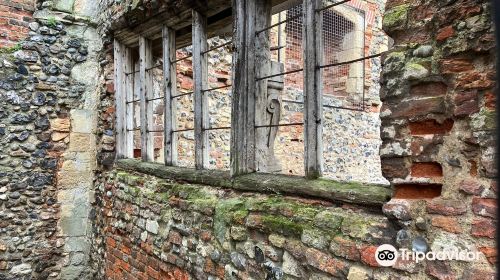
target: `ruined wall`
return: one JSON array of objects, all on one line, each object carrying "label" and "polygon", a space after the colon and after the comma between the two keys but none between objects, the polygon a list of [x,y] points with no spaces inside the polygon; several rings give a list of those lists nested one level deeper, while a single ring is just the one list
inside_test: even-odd
[{"label": "ruined wall", "polygon": [[[231,279],[328,279],[332,277],[358,279],[373,274],[369,266],[375,264],[373,253],[377,244],[390,242],[395,233],[394,227],[385,216],[373,214],[370,210],[346,204],[338,204],[325,201],[254,193],[243,193],[202,185],[192,185],[123,170],[116,170],[98,187],[103,191],[102,204],[102,237],[105,241],[104,266],[106,279]],[[374,273],[375,279],[394,272],[382,270]]]},{"label": "ruined wall", "polygon": [[[394,48],[383,60],[383,82],[381,96],[384,104],[381,112],[383,145],[381,151],[383,173],[395,187],[395,198],[385,206],[386,214],[397,216],[410,239],[416,235],[425,235],[429,241],[447,246],[472,246],[484,253],[483,262],[463,271],[459,262],[428,262],[425,272],[439,279],[463,279],[491,277],[496,258],[495,237],[497,198],[495,157],[495,96],[493,92],[495,71],[495,52],[489,1],[388,1],[383,27],[394,40]],[[393,209],[400,209],[394,214]]]},{"label": "ruined wall", "polygon": [[[492,180],[496,173],[493,162],[494,97],[492,93],[493,79],[493,45],[488,4],[464,0],[443,2],[439,1],[389,1],[384,22],[385,29],[395,41],[395,48],[383,58],[382,107],[382,170],[395,188],[395,197],[381,208],[369,209],[352,204],[252,193],[244,193],[203,185],[191,185],[120,169],[101,175],[96,186],[95,253],[95,267],[105,279],[129,277],[163,279],[332,279],[493,279],[496,256],[494,237],[496,222],[496,186]],[[374,260],[375,248],[382,243],[392,244],[398,248],[439,251],[455,247],[479,253],[479,258],[473,262],[455,261],[398,261],[393,268],[382,268]],[[101,115],[103,119],[110,118],[107,112]],[[112,95],[107,94],[103,99],[107,102]]]},{"label": "ruined wall", "polygon": [[0,46],[7,47],[13,46],[15,44],[24,39],[30,30],[28,26],[29,22],[32,21],[33,13],[35,9],[35,0],[0,0]]},{"label": "ruined wall", "polygon": [[[90,205],[92,198],[92,183],[96,164],[95,129],[98,75],[99,71],[98,56],[101,47],[100,40],[88,17],[93,15],[82,9],[87,3],[78,0],[74,11],[59,12],[54,6],[63,2],[39,1],[32,20],[26,13],[27,7],[34,9],[34,3],[7,2],[14,7],[8,11],[11,18],[24,18],[23,29],[15,30],[16,37],[8,35],[8,40],[17,40],[15,46],[2,45],[0,64],[0,164],[0,210],[2,222],[0,237],[0,279],[66,279],[89,278],[88,270],[90,247],[89,232]],[[20,23],[12,19],[9,23]]]}]

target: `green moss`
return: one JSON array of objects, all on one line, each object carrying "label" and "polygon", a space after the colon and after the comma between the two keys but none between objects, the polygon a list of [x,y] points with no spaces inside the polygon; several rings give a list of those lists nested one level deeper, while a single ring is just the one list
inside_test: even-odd
[{"label": "green moss", "polygon": [[358,239],[362,239],[366,237],[369,233],[370,228],[372,223],[370,220],[358,215],[347,215],[344,219],[342,223],[341,230],[342,228],[342,233],[354,238]]},{"label": "green moss", "polygon": [[337,232],[340,228],[343,220],[342,216],[332,212],[333,211],[325,210],[316,215],[314,219],[314,225],[320,228],[329,230],[330,231]]},{"label": "green moss", "polygon": [[141,176],[137,176],[126,172],[118,172],[117,175],[117,180],[130,186],[134,186],[141,185],[143,184],[144,180]]},{"label": "green moss", "polygon": [[309,207],[307,206],[296,204],[294,210],[294,214],[292,217],[295,221],[302,222],[308,222],[312,221],[319,211],[318,209]]},{"label": "green moss", "polygon": [[245,209],[241,209],[233,212],[232,220],[239,223],[243,223],[244,219],[248,216],[249,212],[249,211]]},{"label": "green moss", "polygon": [[318,211],[317,209],[297,202],[292,200],[286,199],[281,196],[271,196],[266,198],[250,199],[252,198],[246,200],[245,205],[248,210],[253,211],[280,214],[293,217],[296,221],[308,221],[312,220]]},{"label": "green moss", "polygon": [[300,236],[302,232],[304,225],[299,223],[294,222],[293,220],[282,216],[266,215],[262,217],[262,223],[265,229],[271,232],[289,236]]},{"label": "green moss", "polygon": [[127,191],[126,189],[126,193],[130,194],[133,197],[138,197],[141,193],[141,189],[137,187],[132,186],[128,186]]},{"label": "green moss", "polygon": [[188,200],[191,202],[191,206],[190,209],[194,211],[197,211],[204,212],[207,210],[212,211],[215,207],[217,203],[218,200],[215,198],[208,198],[206,199],[200,199]]},{"label": "green moss", "polygon": [[404,61],[404,60],[406,56],[406,52],[402,51],[397,52],[395,51],[390,53],[386,56],[385,63],[394,63]]},{"label": "green moss", "polygon": [[387,30],[394,29],[394,27],[398,26],[403,25],[406,23],[408,15],[409,5],[404,4],[406,5],[400,5],[392,8],[386,11],[383,18],[383,28]]},{"label": "green moss", "polygon": [[45,23],[48,27],[55,28],[58,23],[57,19],[55,17],[51,16],[46,19]]},{"label": "green moss", "polygon": [[19,50],[21,50],[21,43],[16,43],[15,45],[8,47],[0,47],[0,54],[11,54]]},{"label": "green moss", "polygon": [[222,200],[217,203],[215,207],[214,224],[213,222],[214,228],[214,235],[221,245],[224,243],[225,239],[226,232],[229,224],[234,220],[234,214],[240,212],[238,211],[246,210],[244,202],[240,199],[234,198],[235,199]]},{"label": "green moss", "polygon": [[341,192],[348,195],[352,195],[352,199],[354,202],[355,197],[359,199],[372,198],[376,198],[382,201],[386,201],[390,199],[391,191],[387,188],[381,185],[375,185],[369,186],[365,184],[357,182],[339,182],[326,179],[318,179],[318,185],[326,191],[330,190],[334,190],[339,193]]}]

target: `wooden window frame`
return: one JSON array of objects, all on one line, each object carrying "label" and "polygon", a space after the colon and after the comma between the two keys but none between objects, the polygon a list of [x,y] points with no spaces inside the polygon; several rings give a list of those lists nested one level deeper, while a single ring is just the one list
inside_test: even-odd
[{"label": "wooden window frame", "polygon": [[[269,42],[265,37],[259,36],[255,32],[269,26],[272,8],[270,0],[233,0],[233,67],[230,158],[231,177],[256,172],[256,150],[261,140],[256,137],[256,115],[258,110],[262,110],[265,105],[261,102],[265,81],[257,81],[255,77],[262,76],[267,70],[263,61],[266,55],[259,55]],[[321,13],[316,12],[322,0],[303,0],[304,14],[303,34],[304,58],[304,139],[305,151],[304,155],[305,177],[311,179],[320,178],[322,167],[322,123],[321,70],[318,66],[322,62],[321,29]],[[195,169],[204,169],[208,168],[208,128],[209,124],[208,113],[208,99],[204,91],[208,87],[207,72],[208,68],[206,56],[207,45],[207,19],[200,11],[192,10],[192,29],[194,97]],[[127,103],[133,95],[131,76],[125,73],[134,72],[131,51],[128,47],[115,40],[114,45],[116,100],[116,158],[129,158],[133,156],[133,135],[130,131],[131,117],[130,111],[132,107]],[[175,124],[175,108],[172,99],[176,91],[176,69],[175,65],[176,43],[175,30],[165,24],[162,28],[163,65],[164,81],[163,87],[164,95],[164,156],[166,165],[175,166],[177,161],[177,144],[173,135]],[[152,78],[146,69],[152,67],[152,41],[141,35],[139,39],[139,74],[141,130],[141,161],[153,161],[153,139],[150,129],[152,125],[152,103],[147,100],[152,98]]]}]

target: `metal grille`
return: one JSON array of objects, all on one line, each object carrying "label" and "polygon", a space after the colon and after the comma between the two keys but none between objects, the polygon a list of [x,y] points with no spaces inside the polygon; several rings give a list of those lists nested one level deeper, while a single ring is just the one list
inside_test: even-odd
[{"label": "metal grille", "polygon": [[332,6],[333,1],[324,1],[324,7],[327,8],[321,11],[323,19],[322,33],[323,49],[323,98],[325,107],[341,108],[361,111],[365,109],[365,62],[364,58],[365,44],[365,11],[352,7],[347,4],[340,4]]},{"label": "metal grille", "polygon": [[271,60],[282,63],[282,73],[274,73],[264,78],[274,79],[282,75],[283,83],[283,88],[280,98],[281,102],[280,121],[278,125],[258,125],[256,129],[268,129],[271,127],[278,127],[276,136],[274,149],[275,155],[281,166],[282,173],[292,175],[304,175],[303,157],[304,159],[303,116],[304,109],[303,100],[303,64],[302,31],[303,26],[302,21],[303,10],[301,4],[277,13],[272,16],[272,21],[269,36],[270,42]]}]

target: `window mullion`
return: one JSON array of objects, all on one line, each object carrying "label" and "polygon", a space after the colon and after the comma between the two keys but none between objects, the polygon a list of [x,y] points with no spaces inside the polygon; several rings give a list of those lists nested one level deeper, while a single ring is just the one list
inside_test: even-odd
[{"label": "window mullion", "polygon": [[208,88],[208,75],[207,77],[208,66],[205,52],[208,48],[207,37],[207,22],[206,17],[196,10],[192,10],[193,19],[192,26],[193,60],[194,96],[194,112],[195,150],[195,167],[198,169],[203,169],[208,168],[208,150],[209,146],[208,139],[208,131],[206,130],[209,126],[208,96],[204,93],[204,89]]},{"label": "window mullion", "polygon": [[321,69],[317,66],[322,64],[322,57],[323,55],[321,30],[322,32],[322,18],[321,13],[317,13],[317,9],[321,7],[322,0],[303,0],[304,13],[303,36],[304,56],[304,121],[305,125],[304,130],[305,156],[304,162],[305,164],[305,174],[307,178],[315,179],[321,176],[322,168],[322,123],[323,121],[321,87],[322,89],[322,79]]},{"label": "window mullion", "polygon": [[116,133],[116,158],[124,158],[124,144],[125,136],[124,138],[125,128],[125,92],[124,81],[125,77],[124,68],[124,58],[125,46],[116,40],[114,42],[114,57],[115,93],[115,97]]},{"label": "window mullion", "polygon": [[135,70],[132,52],[131,48],[126,48],[124,61],[125,65],[125,85],[123,98],[126,105],[125,110],[125,122],[124,131],[125,135],[124,146],[124,156],[127,158],[133,158],[134,143],[134,109],[135,103],[131,102],[134,98],[134,78],[135,74],[133,73]]},{"label": "window mullion", "polygon": [[152,59],[152,42],[141,35],[139,38],[139,45],[140,67],[139,71],[140,95],[140,108],[141,130],[141,157],[143,161],[154,161],[154,152],[153,139],[152,135],[149,131],[152,126],[152,103],[146,101],[153,97],[152,79],[151,74],[146,70],[153,66]]},{"label": "window mullion", "polygon": [[165,165],[175,165],[177,158],[177,142],[173,131],[176,126],[175,102],[172,97],[176,95],[176,63],[174,62],[176,58],[176,45],[175,30],[172,29],[164,25],[162,31],[163,62],[164,85],[164,151]]}]

